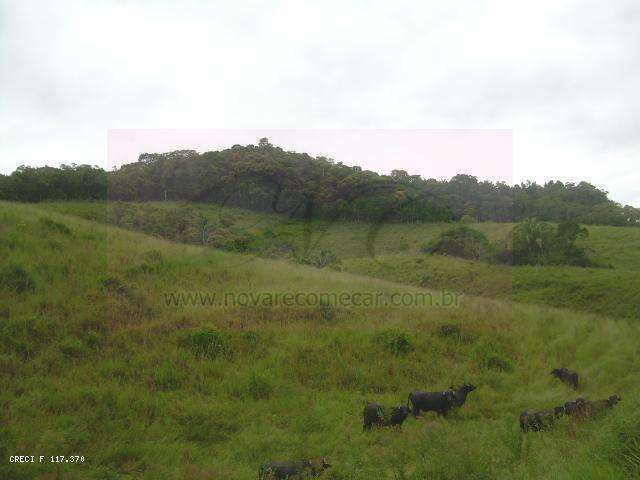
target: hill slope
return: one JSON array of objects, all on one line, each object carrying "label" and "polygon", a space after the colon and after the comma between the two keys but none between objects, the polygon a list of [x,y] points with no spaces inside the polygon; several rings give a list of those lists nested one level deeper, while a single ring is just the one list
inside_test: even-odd
[{"label": "hill slope", "polygon": [[[14,454],[85,455],[83,464],[0,464],[0,478],[41,478],[53,472],[65,479],[105,478],[254,479],[261,461],[323,455],[334,465],[327,479],[443,479],[618,478],[640,476],[639,329],[637,324],[560,310],[466,297],[457,308],[326,306],[235,307],[167,305],[164,294],[180,292],[240,293],[277,292],[415,293],[423,290],[359,276],[181,245],[23,205],[0,203],[0,373],[0,456],[5,459]],[[365,401],[402,405],[412,389],[442,389],[467,379],[478,386],[464,407],[447,419],[407,419],[401,433],[390,430],[362,432],[361,415]],[[527,408],[548,408],[580,395],[598,399],[619,392],[625,400],[604,418],[578,423],[563,420],[554,431],[522,436],[517,425],[518,413]],[[578,395],[550,377],[549,371],[560,364],[578,369],[586,380]],[[443,335],[440,325],[457,324],[461,335]]]},{"label": "hill slope", "polygon": [[[259,255],[314,262],[326,251],[342,263],[334,266],[342,270],[407,284],[440,290],[446,289],[473,295],[561,307],[616,317],[640,319],[640,228],[589,226],[589,237],[581,241],[590,258],[604,268],[582,268],[562,266],[527,267],[511,267],[449,257],[427,255],[420,252],[420,246],[427,244],[450,225],[445,223],[377,224],[345,222],[306,222],[281,215],[262,214],[231,208],[222,208],[209,204],[182,204],[169,202],[121,203],[60,202],[43,204],[44,208],[110,223],[136,230],[185,242],[196,243],[203,241],[199,226],[205,221],[210,245],[232,250],[250,251]],[[513,224],[487,222],[472,225],[493,241],[506,239]]]}]

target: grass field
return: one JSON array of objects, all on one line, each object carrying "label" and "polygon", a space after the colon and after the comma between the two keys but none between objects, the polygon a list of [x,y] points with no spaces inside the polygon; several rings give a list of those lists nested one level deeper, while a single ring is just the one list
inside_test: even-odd
[{"label": "grass field", "polygon": [[[323,477],[335,479],[616,479],[640,477],[640,325],[632,320],[466,296],[457,307],[253,306],[168,306],[164,294],[175,292],[250,293],[268,292],[425,293],[421,288],[366,276],[183,245],[54,212],[49,208],[0,202],[0,468],[0,479],[256,479],[259,464],[266,460],[325,456],[333,466]],[[362,410],[366,401],[403,405],[411,389],[439,390],[466,379],[477,385],[464,407],[444,420],[430,415],[406,421],[401,432],[386,429],[362,432]],[[600,398],[619,392],[624,400],[603,418],[579,422],[563,419],[553,431],[521,435],[517,418],[522,410],[548,408],[578,396]],[[612,263],[637,268],[637,258],[626,252],[620,261],[607,238],[633,243],[636,237],[604,229],[591,237],[593,250]],[[12,455],[84,455],[85,463],[16,465],[5,462]],[[585,377],[583,389],[577,394],[553,379],[548,371],[562,364],[576,369]],[[335,236],[329,240],[350,270],[348,260],[348,242],[339,242]],[[442,336],[440,325],[457,324],[460,336]],[[382,255],[403,255],[389,247]]]},{"label": "grass field", "polygon": [[[222,214],[232,215],[235,222],[233,228],[242,234],[253,236],[251,247],[257,251],[267,243],[276,241],[289,246],[296,252],[315,253],[325,250],[332,251],[341,261],[340,270],[431,289],[448,289],[472,295],[552,306],[616,317],[640,319],[640,228],[588,226],[589,236],[581,242],[590,258],[601,268],[584,268],[560,266],[530,267],[510,267],[449,257],[425,255],[419,249],[451,225],[447,224],[357,224],[349,222],[312,222],[308,224],[276,215],[259,214],[235,209],[198,204],[198,211],[216,224]],[[104,222],[108,218],[104,203],[71,202],[55,202],[42,205],[48,209]],[[512,225],[502,223],[480,223],[472,225],[494,242],[508,237]],[[130,204],[140,220],[150,215],[144,210],[148,204]],[[169,202],[150,204],[161,210],[176,209],[179,204]],[[124,223],[126,227],[139,230],[144,229],[144,221]],[[148,227],[150,233],[163,234]]]}]

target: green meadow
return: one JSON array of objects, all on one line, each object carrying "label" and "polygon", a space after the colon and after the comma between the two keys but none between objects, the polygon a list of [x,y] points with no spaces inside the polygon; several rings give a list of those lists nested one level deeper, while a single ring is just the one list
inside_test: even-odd
[{"label": "green meadow", "polygon": [[[430,289],[455,291],[471,295],[551,306],[621,318],[640,319],[640,228],[604,226],[587,226],[589,236],[578,241],[597,266],[587,268],[564,266],[509,266],[421,253],[421,248],[451,226],[447,223],[374,224],[369,223],[304,221],[283,216],[263,214],[208,204],[188,204],[161,202],[107,204],[103,202],[52,202],[43,204],[46,209],[102,222],[115,223],[122,227],[159,236],[168,236],[166,223],[175,223],[175,217],[162,218],[161,212],[180,212],[187,204],[200,216],[209,220],[212,229],[219,224],[221,218],[231,217],[233,223],[226,231],[238,238],[247,238],[246,251],[261,256],[290,257],[291,253],[313,257],[324,251],[331,252],[338,260],[333,269]],[[513,224],[488,222],[472,224],[492,241],[508,240]],[[124,205],[128,214],[118,216],[115,212]],[[199,236],[195,234],[185,241],[198,244]]]},{"label": "green meadow", "polygon": [[[486,285],[497,274],[494,266],[477,265],[474,279],[467,266],[449,258],[418,258],[417,246],[443,227],[438,225],[397,225],[382,229],[376,258],[369,258],[361,243],[368,229],[365,225],[332,224],[320,244],[342,259],[335,268],[318,268],[293,262],[178,243],[105,224],[104,207],[97,204],[26,205],[0,202],[0,479],[255,479],[262,461],[324,456],[333,466],[323,479],[619,479],[640,477],[640,328],[621,292],[636,296],[638,257],[624,248],[638,248],[638,231],[603,227],[590,229],[588,249],[615,268],[593,269],[593,284],[604,297],[585,302],[583,293],[566,300],[550,286],[559,299],[545,302],[543,278],[559,283],[590,285],[589,271],[558,268],[552,275],[532,268],[522,281],[533,289],[529,296],[520,290],[518,275],[500,272],[499,288]],[[418,271],[424,271],[467,272],[458,290],[467,292],[456,306],[255,305],[171,305],[165,295],[178,292],[243,293],[327,292],[422,295],[432,286],[451,288],[454,280],[421,281]],[[362,430],[362,411],[366,401],[403,406],[411,389],[441,390],[467,380],[478,386],[464,406],[443,420],[430,413],[418,419],[408,418],[401,429]],[[550,408],[575,397],[604,398],[616,392],[624,399],[603,418],[581,421],[562,419],[553,431],[522,434],[517,423],[522,410]],[[289,229],[300,242],[299,225],[285,220],[237,211],[235,225],[247,230]],[[12,464],[6,461],[12,455],[83,455],[83,463]],[[578,394],[548,375],[552,368],[563,365],[579,370],[585,382]],[[505,225],[478,225],[490,235],[503,235]],[[619,287],[621,306],[605,307]],[[515,302],[504,295],[511,279]],[[458,334],[447,334],[442,325],[456,325]]]}]

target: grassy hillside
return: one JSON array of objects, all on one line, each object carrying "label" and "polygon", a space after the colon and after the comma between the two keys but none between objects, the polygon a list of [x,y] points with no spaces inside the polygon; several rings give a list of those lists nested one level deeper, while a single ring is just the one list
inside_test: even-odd
[{"label": "grassy hillside", "polygon": [[[474,295],[560,307],[618,317],[640,319],[640,228],[589,226],[589,238],[580,241],[589,257],[602,268],[580,268],[560,266],[530,267],[510,267],[448,257],[420,254],[420,247],[428,243],[451,224],[428,223],[371,225],[366,223],[336,222],[304,222],[275,215],[268,215],[204,204],[190,204],[197,214],[209,219],[211,225],[219,224],[221,218],[230,218],[233,223],[228,234],[247,239],[246,248],[265,256],[307,256],[312,258],[324,250],[333,253],[341,262],[338,268],[350,272],[432,289],[448,289]],[[122,226],[161,236],[165,234],[157,212],[180,212],[181,204],[167,203],[126,204],[130,211],[118,220]],[[44,204],[45,208],[101,221],[115,221],[114,205],[109,205],[108,214],[103,203],[59,202]],[[494,242],[508,236],[512,225],[503,223],[482,223],[473,225]],[[192,240],[198,241],[198,236],[194,234]]]},{"label": "grassy hillside", "polygon": [[[634,322],[527,305],[465,297],[457,308],[320,306],[240,307],[166,305],[166,292],[346,292],[421,293],[420,289],[350,274],[176,244],[30,206],[0,202],[0,479],[256,479],[258,465],[265,460],[324,456],[334,465],[326,479],[594,479],[633,478],[640,475],[639,326]],[[407,419],[401,433],[388,429],[362,432],[361,416],[365,401],[402,405],[412,389],[442,389],[467,379],[478,386],[464,407],[447,419]],[[625,400],[605,417],[578,423],[565,419],[551,432],[521,435],[517,422],[518,413],[527,408],[548,408],[580,395],[598,399],[619,392]],[[13,455],[85,455],[84,464],[9,465],[5,459]],[[562,364],[581,371],[586,382],[578,395],[550,377],[549,370]],[[457,324],[460,336],[442,335],[440,325]]]}]

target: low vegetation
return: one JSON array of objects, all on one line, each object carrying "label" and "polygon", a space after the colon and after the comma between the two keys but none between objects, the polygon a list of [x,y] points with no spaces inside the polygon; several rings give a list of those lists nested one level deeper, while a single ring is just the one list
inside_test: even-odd
[{"label": "low vegetation", "polygon": [[[435,244],[452,226],[448,223],[381,224],[342,222],[306,222],[281,215],[263,214],[213,205],[164,202],[133,203],[117,202],[54,202],[40,204],[44,209],[108,223],[172,240],[203,246],[202,231],[198,231],[192,219],[206,219],[207,232],[211,237],[205,236],[207,246],[234,252],[238,252],[371,276],[400,283],[440,290],[444,289],[473,295],[541,304],[618,317],[640,318],[640,229],[619,227],[588,226],[588,236],[577,234],[567,256],[559,262],[556,253],[564,253],[562,248],[554,246],[552,257],[542,265],[514,265],[513,230],[519,224],[497,223],[474,223],[464,227],[481,233],[487,238],[472,248],[483,252],[479,260],[437,255],[424,255],[425,245]],[[234,239],[227,244],[212,244],[209,239],[218,237],[218,231]],[[553,241],[560,227],[545,223]],[[517,258],[526,258],[527,248],[518,250]],[[580,231],[572,227],[569,232]]]},{"label": "low vegetation", "polygon": [[424,253],[446,255],[472,260],[480,260],[492,263],[503,263],[511,265],[568,265],[585,267],[596,266],[587,256],[584,248],[577,245],[577,240],[588,238],[588,230],[574,222],[563,222],[556,226],[533,219],[527,219],[515,225],[507,238],[491,243],[482,232],[463,224],[459,224],[444,231],[427,245],[420,250]]},{"label": "low vegetation", "polygon": [[446,255],[473,260],[479,260],[482,258],[486,258],[491,250],[491,246],[485,235],[481,232],[463,224],[459,224],[443,232],[429,244],[422,249],[423,253]]}]

